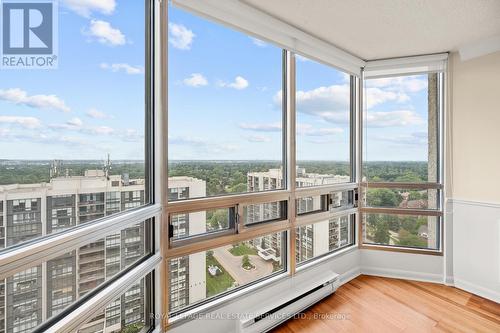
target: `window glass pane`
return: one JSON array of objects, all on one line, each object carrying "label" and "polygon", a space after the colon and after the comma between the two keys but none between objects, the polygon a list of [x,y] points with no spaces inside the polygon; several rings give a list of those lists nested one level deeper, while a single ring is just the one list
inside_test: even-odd
[{"label": "window glass pane", "polygon": [[326,196],[322,195],[318,195],[316,196],[304,197],[296,199],[296,211],[297,215],[301,215],[311,213],[318,212],[326,210],[326,206],[327,204],[326,200]]},{"label": "window glass pane", "polygon": [[432,249],[436,250],[439,249],[439,217],[404,215],[374,214],[364,214],[363,229],[363,235],[364,243],[375,244]]},{"label": "window glass pane", "polygon": [[438,209],[438,190],[434,189],[411,189],[365,188],[363,189],[365,204],[366,207],[388,207],[397,208],[420,209]]},{"label": "window glass pane", "polygon": [[320,256],[324,255],[337,250],[355,244],[354,231],[354,215],[346,215],[308,225],[301,226],[296,228],[296,256],[295,261],[299,264]]},{"label": "window glass pane", "polygon": [[334,212],[349,209],[354,208],[354,191],[352,190],[348,190],[344,191],[330,192],[330,211]]},{"label": "window glass pane", "polygon": [[267,235],[251,240],[189,255],[169,260],[170,282],[169,300],[170,312],[177,312],[189,306],[220,295],[270,276],[275,273],[284,271],[286,265],[285,259],[286,232]]},{"label": "window glass pane", "polygon": [[[58,9],[58,68],[49,70],[2,70],[2,85],[0,89],[0,202],[0,249],[24,242],[37,237],[61,231],[86,222],[145,204],[145,168],[144,164],[145,106],[145,16],[144,1],[121,1],[119,10],[112,10],[100,19],[89,19],[95,12],[82,10],[83,6],[63,4]],[[114,34],[99,36],[106,29]]]},{"label": "window glass pane", "polygon": [[131,333],[138,333],[148,328],[149,314],[146,313],[148,298],[145,292],[147,278],[143,278],[132,285],[126,292],[106,306],[105,310],[78,328],[78,333],[122,332]]},{"label": "window glass pane", "polygon": [[234,208],[224,208],[222,209],[214,209],[187,213],[171,214],[170,217],[170,223],[173,234],[173,240],[176,240],[198,235],[220,231],[227,230],[234,227],[236,217]]},{"label": "window glass pane", "polygon": [[[5,321],[1,322],[0,330],[7,332],[31,332],[36,327],[48,319],[59,314],[70,305],[80,298],[93,290],[107,280],[144,257],[149,252],[146,241],[147,223],[142,222],[136,225],[106,236],[96,241],[75,249],[68,249],[67,253],[36,266],[30,267],[0,281],[0,309],[5,311]],[[135,308],[131,298],[116,305],[125,313]],[[102,319],[108,320],[110,316],[106,315],[102,317],[96,318],[94,322],[102,322]],[[142,289],[135,297],[140,300],[145,296]]]},{"label": "window glass pane", "polygon": [[393,77],[365,80],[365,97],[366,101],[364,119],[364,150],[363,180],[377,182],[437,182],[438,168],[438,130],[439,126],[438,115],[438,91],[437,74]]},{"label": "window glass pane", "polygon": [[[169,118],[169,136],[168,140],[169,176],[176,178],[194,178],[206,183],[203,190],[188,193],[191,198],[255,191],[261,191],[282,188],[281,177],[274,177],[274,183],[248,183],[247,175],[257,172],[281,173],[282,163],[282,125],[283,115],[281,98],[282,80],[282,50],[272,45],[195,16],[169,5],[169,53],[168,62],[169,98],[168,102]],[[171,201],[188,198],[185,196],[171,197]],[[169,184],[169,189],[177,186]]]},{"label": "window glass pane", "polygon": [[244,223],[247,225],[255,224],[263,222],[282,220],[286,219],[287,213],[287,201],[276,201],[278,202],[273,202],[258,204],[249,205],[243,207],[243,211]]},{"label": "window glass pane", "polygon": [[296,130],[297,134],[296,143],[297,175],[297,187],[317,186],[351,181],[350,146],[350,76],[343,72],[301,56],[296,55]]}]

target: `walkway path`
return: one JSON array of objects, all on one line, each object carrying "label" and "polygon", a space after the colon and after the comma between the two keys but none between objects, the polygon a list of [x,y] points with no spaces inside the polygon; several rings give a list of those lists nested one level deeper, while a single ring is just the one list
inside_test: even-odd
[{"label": "walkway path", "polygon": [[272,273],[273,267],[272,262],[263,260],[262,258],[257,255],[248,255],[251,262],[256,268],[248,271],[242,268],[242,260],[243,256],[234,256],[229,251],[233,246],[226,246],[214,250],[214,257],[233,278],[240,286],[256,280]]}]

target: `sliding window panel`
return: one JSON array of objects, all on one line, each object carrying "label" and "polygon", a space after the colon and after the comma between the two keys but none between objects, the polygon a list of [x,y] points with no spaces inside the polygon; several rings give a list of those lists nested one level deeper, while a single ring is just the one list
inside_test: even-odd
[{"label": "sliding window panel", "polygon": [[58,42],[60,53],[57,68],[49,70],[24,70],[20,68],[2,71],[2,86],[0,90],[0,149],[2,157],[0,165],[0,249],[23,243],[29,240],[64,231],[84,223],[148,204],[148,183],[145,159],[146,77],[145,38],[145,1],[124,1],[112,17],[90,20],[86,18],[93,13],[82,10],[86,6],[73,5],[61,6],[56,14],[59,27]]},{"label": "sliding window panel", "polygon": [[317,195],[315,196],[311,196],[303,197],[296,199],[296,214],[297,216],[301,215],[310,214],[326,211],[328,210],[328,195]]},{"label": "sliding window panel", "polygon": [[329,66],[317,62],[296,54],[296,156],[297,162],[296,183],[297,187],[305,187],[347,183],[353,181],[351,153],[351,77],[347,74]]},{"label": "sliding window panel", "polygon": [[169,201],[243,193],[284,189],[285,183],[283,169],[283,104],[280,98],[283,84],[283,51],[279,48],[189,13],[169,4],[168,44],[168,141]]},{"label": "sliding window panel", "polygon": [[363,181],[374,182],[437,183],[441,180],[438,178],[440,166],[439,159],[439,131],[440,123],[438,73],[370,79],[365,80],[364,131],[363,156]]},{"label": "sliding window panel", "polygon": [[[67,253],[26,268],[0,280],[0,290],[5,291],[0,300],[0,308],[5,309],[5,321],[1,329],[7,332],[30,332],[48,320],[62,314],[64,310],[93,292],[97,287],[133,266],[151,253],[151,245],[147,236],[150,229],[150,222],[146,221],[105,236],[100,239],[77,248],[69,249]],[[116,305],[126,313],[130,311],[129,303],[124,301]],[[139,300],[145,296],[143,288],[136,296]],[[101,318],[105,322],[111,315],[106,315]]]},{"label": "sliding window panel", "polygon": [[191,212],[170,214],[169,217],[171,237],[169,238],[175,243],[177,241],[189,239],[195,237],[199,237],[193,240],[196,241],[200,236],[218,233],[230,230],[234,230],[236,219],[236,210],[235,206],[230,208],[222,208]]},{"label": "sliding window panel", "polygon": [[269,202],[257,204],[245,205],[243,207],[243,223],[245,226],[258,225],[271,222],[282,221],[287,219],[287,201],[277,201],[273,202]]},{"label": "sliding window panel", "polygon": [[169,286],[169,312],[174,316],[195,306],[212,300],[280,273],[286,272],[286,231],[263,236],[253,239],[229,245],[168,260],[170,277]]},{"label": "sliding window panel", "polygon": [[297,265],[303,264],[326,255],[355,244],[355,215],[351,214],[331,218],[311,224],[296,227],[295,258]]},{"label": "sliding window panel", "polygon": [[435,250],[440,251],[441,220],[440,216],[397,215],[389,214],[379,214],[365,213],[363,216],[362,235],[364,244],[389,246],[392,247],[402,247],[418,249]]}]

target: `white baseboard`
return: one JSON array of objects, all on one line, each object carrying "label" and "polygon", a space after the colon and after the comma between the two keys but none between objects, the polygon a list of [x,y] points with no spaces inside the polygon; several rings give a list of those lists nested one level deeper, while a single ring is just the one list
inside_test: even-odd
[{"label": "white baseboard", "polygon": [[410,280],[438,283],[443,284],[443,276],[440,274],[435,274],[410,271],[394,269],[390,269],[375,267],[362,267],[361,274],[393,278],[405,279]]},{"label": "white baseboard", "polygon": [[500,303],[500,292],[482,287],[470,282],[458,279],[455,279],[454,284],[455,287],[466,291],[477,295],[488,299],[498,303]]},{"label": "white baseboard", "polygon": [[445,279],[444,284],[448,286],[455,286],[454,281],[454,277],[452,276],[447,276]]},{"label": "white baseboard", "polygon": [[360,267],[355,267],[341,274],[340,275],[340,285],[342,285],[361,275],[361,271]]}]

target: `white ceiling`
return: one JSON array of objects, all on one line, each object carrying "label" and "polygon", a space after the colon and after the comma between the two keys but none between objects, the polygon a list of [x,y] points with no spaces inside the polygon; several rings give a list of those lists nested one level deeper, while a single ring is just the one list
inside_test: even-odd
[{"label": "white ceiling", "polygon": [[242,1],[270,14],[300,29],[366,60],[369,60],[453,51],[457,51],[460,47],[500,34],[500,0],[244,0]]}]

